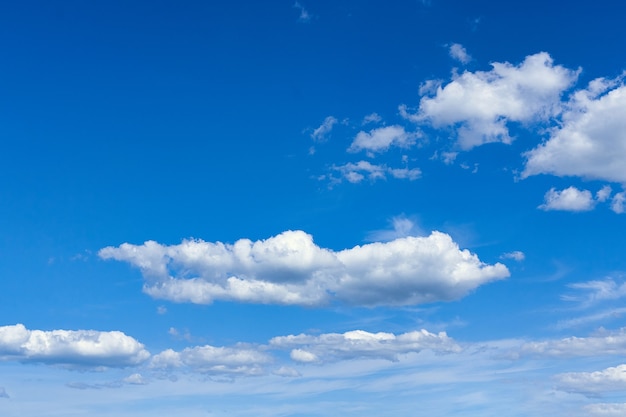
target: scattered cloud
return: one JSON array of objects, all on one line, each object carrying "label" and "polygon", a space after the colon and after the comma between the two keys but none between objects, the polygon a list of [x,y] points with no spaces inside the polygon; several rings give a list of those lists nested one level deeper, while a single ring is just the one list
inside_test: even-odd
[{"label": "scattered cloud", "polygon": [[626,354],[626,328],[623,328],[615,332],[608,332],[605,334],[587,337],[570,337],[557,340],[552,340],[536,342],[529,342],[524,344],[519,351],[519,356],[569,357],[609,355],[622,355]]},{"label": "scattered cloud", "polygon": [[150,355],[141,343],[119,331],[103,332],[91,330],[58,330],[46,331],[26,329],[23,324],[12,325],[0,327],[0,360],[5,361],[36,362],[74,367],[120,367],[136,365],[146,360]]},{"label": "scattered cloud", "polygon": [[385,242],[410,236],[419,236],[424,234],[424,231],[418,226],[416,221],[403,215],[393,217],[390,221],[391,229],[384,229],[371,232],[367,235],[367,241],[371,242],[376,241],[380,241]]},{"label": "scattered cloud", "polygon": [[612,200],[611,205],[611,210],[618,214],[621,214],[625,212],[626,197],[626,193],[625,192],[616,193]]},{"label": "scattered cloud", "polygon": [[408,148],[414,145],[419,135],[416,133],[407,133],[404,127],[397,125],[375,128],[369,132],[361,131],[357,134],[347,152],[358,152],[364,150],[371,153],[379,153],[387,151],[391,147]]},{"label": "scattered cloud", "polygon": [[148,383],[145,379],[141,374],[137,373],[134,373],[123,379],[123,382],[127,384],[134,385],[145,385]]},{"label": "scattered cloud", "polygon": [[311,137],[314,141],[319,142],[324,142],[328,140],[329,135],[333,128],[338,122],[336,118],[332,116],[327,116],[319,127],[313,130]]},{"label": "scattered cloud", "polygon": [[261,375],[266,373],[263,366],[271,362],[273,358],[255,348],[237,346],[233,347],[217,347],[206,345],[187,348],[179,352],[169,349],[153,356],[150,362],[150,367],[154,369],[165,369],[169,370],[182,369],[190,369],[196,372],[215,375],[250,376]]},{"label": "scattered cloud", "polygon": [[291,356],[292,360],[303,363],[321,363],[362,358],[383,359],[397,361],[399,355],[428,349],[440,353],[460,352],[462,348],[443,332],[436,334],[424,330],[405,333],[397,335],[390,333],[372,333],[360,330],[356,330],[341,334],[335,333],[324,334],[317,336],[302,334],[277,337],[270,340],[270,347],[283,349],[292,347]]},{"label": "scattered cloud", "polygon": [[577,327],[587,325],[591,323],[603,321],[604,323],[608,320],[615,319],[621,319],[626,313],[626,308],[616,308],[597,313],[574,318],[560,321],[556,323],[555,329],[565,329]]},{"label": "scattered cloud", "polygon": [[594,210],[595,205],[595,201],[590,191],[586,190],[580,190],[572,186],[568,188],[560,191],[555,190],[555,188],[551,188],[544,196],[544,203],[537,208],[547,211],[552,211],[556,210],[563,211],[572,211],[577,212]]},{"label": "scattered cloud", "polygon": [[575,372],[559,374],[555,378],[559,389],[569,392],[574,392],[592,396],[596,396],[602,393],[621,391],[626,390],[626,365],[619,365],[619,366],[607,368],[601,371],[591,372]]},{"label": "scattered cloud", "polygon": [[568,301],[583,301],[587,304],[592,304],[600,301],[613,300],[626,297],[626,283],[617,284],[611,277],[604,280],[596,280],[571,284],[567,287],[585,292],[583,296],[572,296],[570,295],[562,298]]},{"label": "scattered cloud", "polygon": [[519,262],[523,261],[525,259],[525,255],[524,252],[520,251],[511,251],[513,252],[508,252],[501,255],[500,258],[503,259],[512,259]]},{"label": "scattered cloud", "polygon": [[626,184],[626,120],[623,116],[626,105],[626,87],[623,83],[623,76],[617,79],[609,80],[602,78],[592,81],[587,88],[574,93],[570,101],[565,105],[566,109],[562,116],[562,122],[560,126],[552,130],[548,140],[525,154],[527,161],[521,177],[526,177],[539,174],[550,174],[558,176],[574,176],[592,179],[604,180]]},{"label": "scattered cloud", "polygon": [[400,113],[406,118],[417,123],[429,123],[436,128],[445,127],[452,127],[456,129],[459,148],[466,150],[490,142],[510,143],[512,139],[509,134],[507,124],[511,122],[527,123],[539,120],[545,120],[561,111],[561,94],[574,83],[578,76],[578,71],[572,70],[553,64],[553,60],[549,54],[542,52],[527,57],[520,65],[513,65],[507,62],[501,63],[493,63],[490,71],[465,72],[453,78],[451,82],[438,88],[433,96],[425,96],[421,99],[418,112],[413,114],[408,113],[406,106],[400,106]]},{"label": "scattered cloud", "polygon": [[378,123],[382,121],[382,117],[378,114],[374,112],[364,117],[363,121],[362,122],[363,125],[371,123]]},{"label": "scattered cloud", "polygon": [[612,192],[612,188],[610,186],[606,185],[596,193],[596,200],[599,202],[605,202],[610,196]]},{"label": "scattered cloud", "polygon": [[467,64],[472,60],[471,56],[467,52],[467,51],[462,45],[457,43],[453,43],[453,44],[449,46],[449,53],[450,57],[458,61],[463,64]]},{"label": "scattered cloud", "polygon": [[308,23],[312,19],[312,15],[308,12],[300,2],[295,2],[293,6],[295,8],[299,10],[300,14],[298,18],[298,21],[304,23]]},{"label": "scattered cloud", "polygon": [[428,237],[406,237],[387,242],[375,242],[339,251],[321,248],[314,243],[312,236],[302,231],[287,231],[264,240],[254,241],[242,239],[232,244],[206,242],[202,240],[184,240],[181,244],[168,246],[152,241],[139,245],[125,243],[117,247],[107,247],[99,251],[100,258],[127,262],[140,269],[145,279],[144,290],[150,296],[177,302],[210,303],[215,300],[272,304],[288,304],[318,306],[335,300],[354,305],[407,305],[460,299],[482,284],[508,277],[510,271],[502,264],[487,265],[467,250],[461,250],[448,234],[433,231]]}]

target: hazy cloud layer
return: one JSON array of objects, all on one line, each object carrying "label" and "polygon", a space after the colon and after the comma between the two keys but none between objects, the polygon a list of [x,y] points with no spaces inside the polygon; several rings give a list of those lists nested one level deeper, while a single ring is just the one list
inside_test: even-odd
[{"label": "hazy cloud layer", "polygon": [[19,324],[0,327],[0,360],[8,361],[37,362],[74,366],[97,367],[119,367],[136,365],[146,360],[150,355],[141,343],[119,331],[102,332],[91,330],[58,330],[46,331],[26,329],[24,325]]},{"label": "hazy cloud layer", "polygon": [[418,123],[428,122],[435,127],[452,127],[456,129],[459,147],[466,150],[490,142],[499,142],[510,143],[512,139],[509,134],[508,123],[513,122],[527,123],[550,118],[561,111],[561,94],[576,81],[579,72],[554,64],[549,54],[542,52],[526,57],[522,64],[516,65],[508,63],[493,63],[490,71],[465,72],[454,77],[448,84],[438,87],[431,96],[426,96],[421,99],[418,112],[410,115],[405,107],[401,106],[401,113],[406,118]]},{"label": "hazy cloud layer", "polygon": [[436,334],[424,330],[405,333],[397,335],[390,333],[370,333],[359,329],[341,334],[332,333],[315,336],[305,334],[276,337],[270,340],[270,347],[279,348],[291,348],[291,357],[294,361],[304,363],[319,363],[360,358],[380,358],[394,361],[398,359],[398,355],[428,349],[440,353],[460,352],[461,348],[443,332]]},{"label": "hazy cloud layer", "polygon": [[242,302],[311,305],[320,305],[336,300],[355,305],[406,305],[459,299],[482,284],[507,277],[510,271],[502,264],[487,265],[467,250],[461,250],[448,234],[434,231],[429,237],[405,237],[386,242],[377,242],[339,251],[321,248],[314,243],[311,235],[301,231],[287,231],[265,240],[253,241],[244,238],[232,244],[199,240],[186,240],[177,245],[163,245],[153,241],[146,242],[142,245],[123,244],[118,247],[107,247],[99,251],[100,258],[127,262],[140,269],[145,279],[144,291],[154,297],[179,302],[210,303],[214,300],[226,300]]},{"label": "hazy cloud layer", "polygon": [[614,355],[626,355],[626,328],[615,332],[607,332],[606,334],[587,337],[570,337],[557,340],[530,342],[524,344],[519,351],[519,355],[524,356],[570,357],[585,356]]}]

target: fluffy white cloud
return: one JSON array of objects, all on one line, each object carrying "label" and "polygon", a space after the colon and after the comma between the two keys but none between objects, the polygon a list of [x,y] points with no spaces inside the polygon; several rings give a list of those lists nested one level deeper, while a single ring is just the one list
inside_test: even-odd
[{"label": "fluffy white cloud", "polygon": [[596,193],[596,200],[599,202],[605,202],[610,196],[612,192],[612,188],[610,186],[606,185]]},{"label": "fluffy white cloud", "polygon": [[466,64],[470,62],[472,58],[467,52],[467,51],[461,44],[455,43],[449,46],[449,55],[454,59],[462,63],[462,64]]},{"label": "fluffy white cloud", "polygon": [[586,190],[580,190],[572,186],[560,191],[555,190],[555,188],[551,188],[544,196],[544,204],[539,206],[540,209],[548,211],[552,210],[571,211],[587,211],[592,210],[595,206],[595,201],[590,191]]},{"label": "fluffy white cloud", "polygon": [[352,143],[348,149],[349,152],[358,152],[364,150],[370,152],[382,152],[386,151],[391,147],[408,148],[415,144],[418,137],[418,133],[409,133],[401,126],[397,125],[375,128],[369,132],[361,131],[357,134]]},{"label": "fluffy white cloud", "polygon": [[591,372],[576,372],[560,374],[555,376],[558,388],[565,391],[572,392],[595,395],[606,392],[623,391],[626,387],[626,365],[618,365],[620,366],[607,368],[601,371]]},{"label": "fluffy white cloud", "polygon": [[206,345],[187,348],[179,352],[169,349],[151,357],[150,367],[158,369],[166,369],[189,368],[197,372],[218,375],[243,375],[247,376],[260,375],[266,373],[262,366],[272,361],[270,356],[256,349],[245,347],[217,347]]},{"label": "fluffy white cloud", "polygon": [[618,331],[596,336],[586,337],[570,337],[557,340],[552,340],[537,342],[530,342],[523,344],[519,351],[520,356],[572,357],[581,356],[618,355],[626,355],[626,327]]},{"label": "fluffy white cloud", "polygon": [[620,214],[624,213],[625,211],[626,197],[626,192],[620,192],[615,195],[612,200],[611,204],[611,208],[615,213]]},{"label": "fluffy white cloud", "polygon": [[377,242],[339,251],[321,248],[315,245],[311,236],[301,231],[288,231],[267,239],[254,242],[244,238],[232,244],[214,243],[199,240],[185,240],[181,244],[168,246],[152,241],[139,245],[123,244],[118,247],[107,247],[98,252],[101,258],[128,262],[140,269],[145,279],[144,291],[154,297],[180,302],[209,303],[216,299],[244,302],[309,305],[320,305],[335,300],[357,305],[410,305],[428,302],[459,299],[482,284],[507,277],[510,272],[500,262],[489,266],[467,250],[461,250],[448,234],[433,232],[429,237],[402,237],[389,242]]},{"label": "fluffy white cloud", "polygon": [[461,352],[461,348],[443,332],[436,334],[424,330],[405,333],[397,335],[382,332],[372,333],[360,330],[354,330],[342,334],[334,333],[324,334],[317,336],[303,334],[277,337],[270,340],[270,347],[279,348],[292,348],[291,355],[292,360],[303,363],[324,362],[362,358],[376,358],[397,361],[398,355],[413,352],[417,352],[426,349],[441,353]]},{"label": "fluffy white cloud", "polygon": [[356,163],[348,163],[344,165],[333,166],[332,169],[340,174],[341,178],[332,177],[335,183],[339,182],[343,179],[351,183],[359,183],[365,179],[372,181],[380,179],[386,179],[389,174],[392,178],[403,179],[407,179],[411,181],[421,178],[421,170],[418,168],[390,168],[383,164],[379,165],[373,164],[367,161],[360,161]]},{"label": "fluffy white cloud", "polygon": [[329,116],[325,118],[322,124],[311,133],[311,138],[318,142],[322,142],[326,141],[335,124],[339,122],[334,116]]},{"label": "fluffy white cloud", "polygon": [[402,105],[400,109],[402,116],[419,123],[428,122],[435,127],[451,126],[458,128],[458,144],[463,150],[491,142],[511,143],[507,123],[512,122],[527,123],[548,118],[559,113],[562,93],[577,80],[578,72],[554,64],[549,54],[542,52],[534,55],[527,56],[523,62],[516,66],[509,63],[493,63],[490,71],[465,72],[457,76],[447,85],[438,87],[433,97],[422,97],[417,114],[409,114]]},{"label": "fluffy white cloud", "polygon": [[19,324],[0,327],[0,360],[11,360],[25,362],[39,362],[51,364],[59,364],[71,366],[102,367],[119,367],[136,365],[146,360],[150,355],[141,343],[119,331],[102,332],[91,330],[58,330],[46,331],[26,329],[24,325]]},{"label": "fluffy white cloud", "polygon": [[577,91],[567,105],[567,110],[562,114],[562,125],[552,131],[548,140],[525,154],[527,161],[522,177],[540,174],[551,174],[559,176],[574,176],[612,181],[626,184],[626,120],[626,88],[621,79],[615,80],[597,79],[590,83],[587,89]]}]

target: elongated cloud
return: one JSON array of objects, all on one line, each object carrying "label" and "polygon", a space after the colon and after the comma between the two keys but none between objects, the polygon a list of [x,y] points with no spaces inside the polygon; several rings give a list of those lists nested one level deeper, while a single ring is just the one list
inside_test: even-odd
[{"label": "elongated cloud", "polygon": [[566,106],[562,125],[552,131],[548,140],[525,154],[527,160],[525,169],[521,176],[526,177],[539,174],[550,174],[558,176],[576,176],[591,179],[607,180],[626,184],[626,116],[626,88],[621,77],[615,80],[597,79],[590,83],[587,89],[576,92]]},{"label": "elongated cloud", "polygon": [[417,133],[409,133],[401,126],[397,125],[375,128],[369,132],[361,131],[357,134],[348,150],[350,152],[358,152],[363,150],[371,152],[382,152],[386,151],[391,147],[408,148],[415,144],[418,137]]},{"label": "elongated cloud", "polygon": [[189,368],[196,372],[208,374],[253,376],[265,373],[263,365],[272,361],[271,357],[264,353],[252,348],[236,347],[217,347],[206,345],[183,349],[179,352],[169,349],[162,352],[152,357],[150,364],[152,368],[163,369],[172,369]]},{"label": "elongated cloud", "polygon": [[591,372],[577,372],[560,374],[555,377],[556,378],[559,389],[571,392],[576,392],[591,395],[595,395],[607,392],[624,391],[626,388],[626,365],[623,364],[618,366],[607,368],[601,371]]},{"label": "elongated cloud", "polygon": [[36,362],[83,367],[121,367],[139,364],[147,359],[150,355],[141,343],[119,331],[103,332],[91,330],[58,330],[46,331],[26,329],[23,324],[0,327],[0,360],[10,360],[24,362]]},{"label": "elongated cloud", "polygon": [[537,342],[530,342],[523,345],[520,350],[520,355],[525,356],[571,357],[607,355],[626,355],[626,327],[616,332],[612,332],[604,335],[585,337],[570,337],[557,340],[552,340]]},{"label": "elongated cloud", "polygon": [[461,250],[448,234],[433,232],[429,237],[402,237],[389,242],[376,242],[336,252],[316,246],[311,236],[302,231],[287,231],[268,239],[256,241],[242,239],[232,244],[199,240],[185,240],[181,244],[168,246],[152,241],[139,245],[125,243],[117,247],[107,247],[99,251],[100,258],[127,262],[140,269],[145,279],[144,291],[151,296],[178,302],[207,303],[217,300],[273,304],[289,304],[319,306],[334,300],[355,305],[406,305],[460,299],[482,284],[507,277],[510,271],[502,264],[487,265],[467,250]]},{"label": "elongated cloud", "polygon": [[492,64],[492,70],[488,71],[465,72],[455,77],[450,83],[438,87],[434,95],[422,97],[417,114],[409,114],[404,106],[400,106],[401,114],[406,118],[418,123],[428,122],[435,127],[452,127],[457,129],[459,147],[466,150],[490,142],[510,143],[512,139],[509,134],[507,123],[514,122],[526,123],[546,119],[560,112],[561,94],[577,80],[578,72],[554,64],[549,54],[543,52],[527,56],[521,64],[513,65],[507,62]]},{"label": "elongated cloud", "polygon": [[399,355],[428,349],[441,353],[459,352],[461,348],[443,332],[436,334],[423,330],[396,335],[382,332],[372,333],[360,330],[356,330],[340,334],[332,333],[315,336],[305,334],[276,337],[270,340],[270,347],[277,348],[292,348],[291,355],[292,360],[303,363],[316,363],[361,358],[376,358],[396,361]]}]

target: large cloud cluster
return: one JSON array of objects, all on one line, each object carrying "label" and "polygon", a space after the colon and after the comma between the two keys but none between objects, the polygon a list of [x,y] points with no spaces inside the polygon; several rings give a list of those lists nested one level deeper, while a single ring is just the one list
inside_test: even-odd
[{"label": "large cloud cluster", "polygon": [[145,279],[144,291],[154,297],[180,302],[207,303],[218,300],[274,304],[321,305],[335,300],[354,305],[406,305],[459,299],[482,284],[507,277],[510,271],[502,264],[487,265],[467,250],[461,250],[448,234],[433,232],[429,237],[402,237],[389,242],[376,242],[339,251],[321,248],[314,243],[311,236],[301,231],[287,231],[265,240],[253,241],[244,238],[232,244],[199,240],[185,240],[181,244],[168,246],[152,241],[139,245],[125,243],[117,247],[107,247],[99,251],[100,258],[127,262],[140,269]]}]

